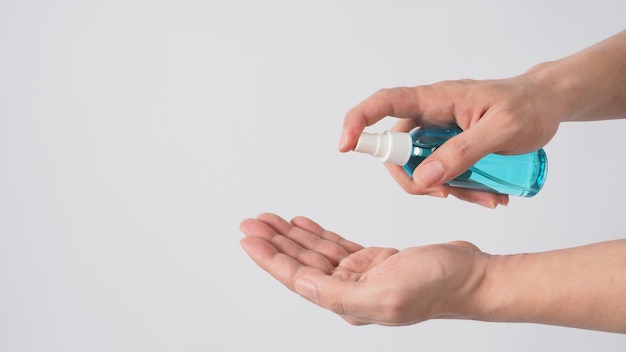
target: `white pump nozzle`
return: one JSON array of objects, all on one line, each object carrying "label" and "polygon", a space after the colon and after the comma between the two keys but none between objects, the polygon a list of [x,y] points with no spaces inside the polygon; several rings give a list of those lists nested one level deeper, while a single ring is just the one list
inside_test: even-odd
[{"label": "white pump nozzle", "polygon": [[399,165],[405,165],[410,159],[413,147],[411,136],[408,133],[389,131],[382,133],[371,133],[363,132],[360,137],[354,150],[357,152],[369,154],[380,159],[381,161]]}]

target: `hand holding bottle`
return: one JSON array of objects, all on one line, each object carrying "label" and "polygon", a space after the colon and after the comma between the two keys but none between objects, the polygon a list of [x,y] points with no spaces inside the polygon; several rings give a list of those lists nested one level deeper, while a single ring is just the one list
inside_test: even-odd
[{"label": "hand holding bottle", "polygon": [[417,167],[412,178],[403,171],[401,166],[386,165],[392,176],[406,192],[413,194],[425,194],[442,197],[452,194],[458,198],[490,207],[508,203],[508,196],[442,185],[462,173],[487,154],[494,153],[509,155],[531,152],[545,146],[555,134],[560,122],[576,120],[598,120],[624,117],[626,109],[626,87],[623,83],[626,72],[623,62],[626,57],[626,30],[614,36],[571,56],[559,60],[538,65],[521,75],[505,79],[476,81],[472,80],[446,81],[424,86],[392,88],[380,90],[351,109],[345,116],[339,149],[342,153],[353,150],[361,133],[367,127],[388,116],[400,118],[393,130],[406,132],[417,126],[441,126],[458,125],[464,132],[450,139]]},{"label": "hand holding bottle", "polygon": [[402,118],[392,130],[406,132],[417,126],[449,126],[455,124],[462,128],[464,132],[450,139],[416,168],[412,179],[397,165],[386,165],[392,176],[406,192],[413,194],[425,194],[442,197],[452,194],[462,199],[489,207],[508,203],[508,196],[504,195],[450,187],[442,185],[465,171],[488,153],[517,154],[531,152],[544,146],[556,132],[560,117],[553,103],[557,98],[545,95],[546,88],[540,88],[527,76],[495,81],[450,81],[424,86],[380,90],[350,110],[345,118],[340,151],[345,152],[355,148],[360,134],[365,128],[388,116]]}]

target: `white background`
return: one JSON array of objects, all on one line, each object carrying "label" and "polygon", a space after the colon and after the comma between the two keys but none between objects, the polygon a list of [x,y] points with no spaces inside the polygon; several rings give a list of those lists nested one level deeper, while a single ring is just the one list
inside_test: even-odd
[{"label": "white background", "polygon": [[[455,350],[476,351],[623,351],[626,341],[623,335],[529,324],[504,324],[449,320],[431,321],[407,327],[354,326],[298,297],[253,264],[239,246],[239,221],[269,210],[287,218],[302,214],[360,244],[401,248],[460,239],[472,241],[487,252],[502,254],[541,251],[623,237],[625,121],[566,124],[545,148],[551,161],[544,191],[532,199],[512,198],[509,207],[489,210],[453,199],[444,200],[405,194],[376,160],[359,154],[336,152],[344,112],[379,88],[423,84],[458,78],[500,78],[519,74],[537,63],[566,56],[624,29],[624,0],[566,1],[201,1],[0,1],[0,351],[245,351],[253,349],[284,351],[444,351]],[[391,118],[373,129],[383,130],[392,124]]]}]

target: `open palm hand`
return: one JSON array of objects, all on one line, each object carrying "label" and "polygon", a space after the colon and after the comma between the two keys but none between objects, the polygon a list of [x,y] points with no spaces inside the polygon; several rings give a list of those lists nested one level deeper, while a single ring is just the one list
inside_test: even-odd
[{"label": "open palm hand", "polygon": [[290,223],[274,214],[261,214],[255,219],[244,220],[241,224],[241,229],[247,236],[241,240],[241,245],[250,257],[262,268],[290,289],[317,304],[338,314],[351,324],[406,325],[433,318],[458,315],[471,309],[471,297],[482,277],[485,261],[488,256],[467,242],[457,242],[410,248],[400,251],[392,248],[364,247],[323,228],[312,220],[302,217],[295,217]]}]

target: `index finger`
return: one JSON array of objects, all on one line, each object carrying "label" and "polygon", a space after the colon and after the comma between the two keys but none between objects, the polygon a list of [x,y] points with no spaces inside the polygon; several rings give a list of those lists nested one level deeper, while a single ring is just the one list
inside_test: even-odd
[{"label": "index finger", "polygon": [[319,268],[303,264],[293,257],[276,249],[270,242],[263,238],[254,236],[247,236],[240,240],[240,244],[244,250],[256,264],[280,282],[291,290],[295,292],[295,283],[300,276],[305,275],[329,275]]},{"label": "index finger", "polygon": [[343,127],[340,139],[340,145],[339,150],[342,152],[353,150],[356,146],[360,134],[364,131],[365,127],[370,126],[388,116],[404,118],[410,118],[419,116],[416,93],[416,88],[398,87],[397,88],[381,89],[348,111],[344,119]]}]

